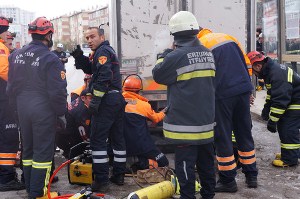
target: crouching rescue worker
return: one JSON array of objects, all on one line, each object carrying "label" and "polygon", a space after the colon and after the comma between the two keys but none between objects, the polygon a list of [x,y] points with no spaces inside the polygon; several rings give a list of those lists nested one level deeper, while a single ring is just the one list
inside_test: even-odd
[{"label": "crouching rescue worker", "polygon": [[138,94],[141,89],[142,91],[142,80],[138,76],[132,75],[126,78],[123,87],[123,95],[127,104],[125,108],[124,130],[124,134],[126,143],[126,148],[127,156],[137,156],[139,161],[139,162],[135,164],[137,170],[146,169],[152,166],[164,167],[169,165],[168,159],[166,157],[155,145],[151,137],[149,132],[147,122],[147,118],[156,123],[160,122],[165,117],[164,110],[158,113],[157,113],[152,109],[146,98]]},{"label": "crouching rescue worker", "polygon": [[167,99],[168,107],[163,125],[163,132],[166,139],[171,143],[176,145],[175,154],[175,169],[179,182],[181,199],[195,199],[195,165],[196,165],[202,187],[200,191],[202,198],[208,199],[214,197],[215,177],[213,139],[214,141],[215,93],[214,85],[215,69],[214,59],[211,52],[200,43],[196,36],[199,30],[199,26],[195,17],[192,13],[185,11],[181,11],[172,16],[169,22],[170,31],[174,38],[174,51],[169,49],[161,54],[152,72],[154,80],[160,84],[168,85]]},{"label": "crouching rescue worker", "polygon": [[19,146],[19,137],[15,114],[16,108],[14,102],[10,101],[6,93],[6,89],[8,77],[9,63],[8,64],[9,49],[7,44],[8,38],[8,31],[9,25],[12,21],[4,17],[0,16],[0,137],[1,135],[0,142],[0,191],[8,191],[25,189],[24,184],[20,182],[17,178],[17,174],[14,166],[16,162],[17,153]]},{"label": "crouching rescue worker", "polygon": [[[118,185],[123,185],[126,166],[126,148],[123,129],[123,121],[125,105],[126,103],[121,93],[122,87],[122,83],[118,58],[115,52],[104,36],[104,30],[97,27],[89,27],[85,34],[86,39],[91,50],[95,52],[92,56],[92,60],[84,56],[80,46],[70,54],[75,58],[75,65],[77,69],[81,69],[86,73],[93,74],[89,87],[89,89],[93,95],[89,107],[92,114],[90,144],[92,150],[93,162],[93,172],[95,176],[94,182],[92,184],[92,191],[105,192],[109,189],[109,180]],[[113,164],[113,170],[112,175],[109,179],[109,163],[107,151],[107,139],[109,136],[114,155]]]},{"label": "crouching rescue worker", "polygon": [[[67,83],[64,68],[61,62],[56,55],[49,51],[49,47],[53,44],[52,39],[52,35],[54,31],[52,23],[44,17],[39,17],[28,26],[28,31],[32,38],[32,42],[11,55],[9,60],[10,66],[7,89],[10,97],[15,97],[17,102],[18,116],[21,130],[23,145],[22,159],[26,188],[30,198],[43,199],[47,199],[47,185],[49,180],[52,161],[54,154],[54,148],[56,128],[56,122],[58,118],[64,123],[64,116],[67,107],[66,100],[67,93],[66,89]],[[52,192],[52,197],[57,196],[57,192]]]},{"label": "crouching rescue worker", "polygon": [[278,131],[281,142],[281,155],[277,155],[277,158],[271,163],[275,166],[280,167],[293,166],[298,164],[299,151],[300,147],[300,136],[299,132],[300,126],[300,76],[290,68],[276,63],[269,58],[264,56],[261,52],[255,51],[247,53],[252,65],[254,74],[260,79],[264,79],[267,90],[267,94],[268,96],[262,114],[263,119],[268,119],[267,128],[270,132],[274,133]]},{"label": "crouching rescue worker", "polygon": [[90,140],[90,126],[91,114],[88,109],[92,96],[92,94],[86,89],[81,92],[80,96],[71,102],[68,106],[68,111],[65,116],[67,122],[66,129],[59,129],[56,135],[56,143],[58,147],[64,151],[63,156],[68,159],[69,157],[70,148],[82,142],[86,142]]},{"label": "crouching rescue worker", "polygon": [[90,81],[91,81],[91,78],[92,76],[88,74],[85,74],[84,79],[84,84],[81,86],[72,91],[70,95],[71,95],[71,102],[79,97],[82,91],[86,89],[88,89]]}]

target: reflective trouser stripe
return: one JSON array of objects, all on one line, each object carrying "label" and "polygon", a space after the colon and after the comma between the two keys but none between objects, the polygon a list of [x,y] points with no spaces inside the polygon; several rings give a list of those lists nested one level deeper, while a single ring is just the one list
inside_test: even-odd
[{"label": "reflective trouser stripe", "polygon": [[25,159],[22,160],[23,166],[32,166],[32,164],[33,160],[23,160]]},{"label": "reflective trouser stripe", "polygon": [[114,161],[117,162],[126,162],[126,158],[122,158],[114,157]]},{"label": "reflective trouser stripe", "polygon": [[246,152],[238,151],[238,153],[240,157],[239,159],[240,163],[245,164],[252,164],[256,162],[255,151],[256,150],[250,150],[252,151]]},{"label": "reflective trouser stripe", "polygon": [[228,171],[232,170],[236,168],[236,163],[235,162],[230,165],[226,166],[218,165],[219,172],[220,171]]},{"label": "reflective trouser stripe", "polygon": [[300,105],[298,104],[292,104],[294,105],[289,105],[288,108],[290,110],[300,110]]},{"label": "reflective trouser stripe", "polygon": [[236,168],[236,164],[233,154],[232,156],[224,157],[216,156],[216,158],[218,162],[218,167],[219,171],[228,171],[232,170]]},{"label": "reflective trouser stripe", "polygon": [[16,161],[14,160],[0,160],[0,165],[15,165]]},{"label": "reflective trouser stripe", "polygon": [[0,165],[15,165],[16,161],[17,154],[15,153],[0,153]]},{"label": "reflective trouser stripe", "polygon": [[17,153],[0,153],[0,158],[9,158],[13,159],[17,157]]},{"label": "reflective trouser stripe", "polygon": [[[107,158],[97,159],[93,158],[93,163],[105,163],[109,162],[109,159]],[[126,160],[125,159],[125,161],[126,161]]]},{"label": "reflective trouser stripe", "polygon": [[38,162],[32,161],[32,168],[37,169],[46,169],[46,174],[43,186],[43,194],[46,195],[47,193],[47,186],[50,178],[50,174],[52,163],[52,161],[48,162]]},{"label": "reflective trouser stripe", "polygon": [[126,151],[118,151],[113,149],[113,153],[117,155],[126,155]]},{"label": "reflective trouser stripe", "polygon": [[224,162],[222,163],[230,162],[234,160],[234,156],[232,155],[233,156],[226,157],[222,157],[216,156],[216,158],[218,161],[219,162]]},{"label": "reflective trouser stripe", "polygon": [[289,150],[295,150],[300,148],[300,144],[285,144],[281,143],[281,148]]}]

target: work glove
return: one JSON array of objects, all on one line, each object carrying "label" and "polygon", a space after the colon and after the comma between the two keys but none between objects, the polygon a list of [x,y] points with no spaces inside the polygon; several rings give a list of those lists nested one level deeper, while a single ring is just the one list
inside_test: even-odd
[{"label": "work glove", "polygon": [[95,114],[99,112],[99,107],[101,103],[101,97],[93,96],[92,100],[90,102],[89,107],[89,111],[93,114]]},{"label": "work glove", "polygon": [[264,121],[268,121],[269,119],[269,111],[265,108],[264,107],[261,113],[261,116]]},{"label": "work glove", "polygon": [[172,49],[165,49],[163,53],[157,55],[157,59],[163,58],[168,54],[174,50]]},{"label": "work glove", "polygon": [[57,119],[57,126],[58,130],[61,130],[59,131],[64,130],[66,129],[67,122],[65,116],[66,115],[61,115],[63,116],[59,116]]},{"label": "work glove", "polygon": [[274,133],[277,132],[277,123],[272,121],[272,120],[269,119],[267,124],[267,128],[270,132]]},{"label": "work glove", "polygon": [[77,45],[75,49],[73,49],[73,51],[69,54],[75,58],[83,55],[83,52],[80,46],[81,45]]}]

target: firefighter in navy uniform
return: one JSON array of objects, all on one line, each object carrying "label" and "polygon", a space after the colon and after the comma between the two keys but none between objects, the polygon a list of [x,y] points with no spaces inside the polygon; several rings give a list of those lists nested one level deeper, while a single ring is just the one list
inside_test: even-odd
[{"label": "firefighter in navy uniform", "polygon": [[[93,95],[92,99],[89,106],[89,110],[92,112],[90,141],[93,159],[93,172],[95,175],[95,179],[92,185],[93,191],[97,191],[106,192],[109,186],[109,180],[118,185],[123,185],[126,165],[126,149],[123,128],[123,121],[125,105],[126,103],[121,93],[122,86],[119,63],[116,53],[105,38],[104,35],[104,30],[97,27],[91,27],[86,31],[85,35],[90,48],[95,52],[91,61],[88,57],[83,56],[83,53],[79,45],[71,54],[75,59],[75,65],[78,69],[82,69],[86,73],[93,74],[92,79],[90,83],[89,88]],[[107,152],[107,143],[106,141],[109,136],[114,154],[113,167],[113,174],[111,178],[108,178],[109,172],[109,162]]]},{"label": "firefighter in navy uniform", "polygon": [[276,63],[269,58],[264,56],[261,52],[255,51],[247,53],[253,67],[253,71],[258,78],[264,79],[267,90],[267,94],[266,103],[262,112],[262,119],[268,120],[267,127],[270,132],[274,133],[278,131],[281,142],[281,154],[278,154],[274,161],[272,163],[274,166],[281,167],[293,166],[298,164],[298,160],[300,147],[300,136],[299,132],[300,126],[300,76],[290,68]]},{"label": "firefighter in navy uniform", "polygon": [[250,104],[253,99],[251,93],[253,89],[249,72],[251,65],[247,56],[242,50],[239,42],[233,37],[229,35],[221,33],[214,33],[208,29],[203,28],[197,35],[201,43],[213,53],[216,65],[216,112],[215,119],[216,123],[215,130],[215,143],[219,174],[219,178],[215,190],[217,192],[235,192],[238,190],[235,178],[237,173],[236,163],[234,157],[232,141],[232,132],[234,132],[239,156],[239,161],[246,178],[246,183],[249,188],[256,188],[258,171],[256,167],[256,160],[254,142],[251,131],[252,123],[250,112]]},{"label": "firefighter in navy uniform", "polygon": [[215,70],[214,59],[212,53],[200,43],[196,36],[199,30],[199,26],[195,17],[192,13],[185,11],[181,11],[172,16],[169,22],[170,31],[174,38],[175,51],[168,49],[160,55],[152,72],[154,80],[160,84],[168,85],[167,100],[168,109],[165,116],[163,126],[163,132],[166,139],[176,145],[175,154],[175,166],[176,174],[179,179],[181,199],[195,199],[195,165],[196,165],[202,187],[200,191],[201,196],[206,199],[214,197],[215,178],[213,141],[214,139],[214,124],[215,108],[214,104],[215,96],[214,82]]},{"label": "firefighter in navy uniform", "polygon": [[[49,49],[52,45],[52,35],[54,31],[52,23],[44,17],[39,17],[29,25],[28,31],[31,35],[33,41],[21,49],[15,52],[9,59],[10,67],[8,79],[7,91],[10,97],[14,97],[16,99],[18,114],[22,137],[23,144],[22,159],[26,188],[30,198],[47,199],[47,185],[49,180],[52,161],[54,154],[54,150],[56,127],[57,120],[64,127],[65,121],[64,115],[67,109],[67,99],[66,101],[67,92],[66,87],[67,85],[64,68],[61,62]],[[51,192],[52,197],[57,196],[57,192]]]},{"label": "firefighter in navy uniform", "polygon": [[0,191],[8,191],[25,189],[24,184],[20,183],[17,177],[16,171],[14,167],[16,159],[19,146],[19,140],[18,129],[15,118],[15,113],[16,109],[15,105],[11,102],[6,94],[6,90],[8,75],[9,64],[8,62],[9,50],[7,46],[8,36],[8,31],[9,25],[12,21],[4,17],[0,16],[0,137],[1,135],[0,144]]},{"label": "firefighter in navy uniform", "polygon": [[57,45],[57,49],[52,51],[52,52],[56,54],[63,64],[64,65],[68,62],[68,58],[66,54],[63,50],[63,44],[59,43]]},{"label": "firefighter in navy uniform", "polygon": [[70,148],[82,142],[86,142],[90,140],[90,126],[91,114],[88,109],[89,104],[91,100],[92,95],[87,89],[82,91],[79,97],[72,101],[68,106],[68,111],[66,114],[66,120],[67,122],[66,129],[59,129],[56,135],[56,143],[58,147],[64,151],[63,154],[68,160]]},{"label": "firefighter in navy uniform", "polygon": [[165,115],[164,113],[166,109],[163,109],[161,112],[157,113],[152,109],[146,98],[138,94],[141,89],[142,91],[142,80],[138,76],[132,75],[126,78],[123,87],[123,95],[127,104],[125,108],[124,130],[124,134],[126,143],[126,148],[127,156],[137,156],[139,161],[134,164],[136,170],[147,169],[153,165],[160,167],[168,166],[169,162],[167,158],[157,147],[151,137],[148,128],[147,119],[149,119],[155,123],[159,123],[163,119]]}]

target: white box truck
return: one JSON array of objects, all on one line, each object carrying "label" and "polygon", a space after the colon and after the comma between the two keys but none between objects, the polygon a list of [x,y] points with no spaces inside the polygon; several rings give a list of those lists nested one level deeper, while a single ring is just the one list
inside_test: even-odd
[{"label": "white box truck", "polygon": [[247,27],[250,27],[247,20],[249,13],[247,8],[252,0],[248,1],[238,0],[145,0],[111,0],[109,4],[109,34],[110,42],[117,52],[120,60],[121,72],[124,76],[132,74],[138,74],[143,80],[143,88],[142,95],[148,98],[153,108],[158,110],[166,106],[166,87],[155,83],[152,77],[152,70],[156,63],[157,55],[167,48],[171,47],[174,37],[170,35],[168,24],[170,18],[177,12],[181,10],[186,10],[192,12],[196,17],[200,26],[209,28],[215,32],[222,32],[230,34],[237,38],[245,48],[248,34]]}]

